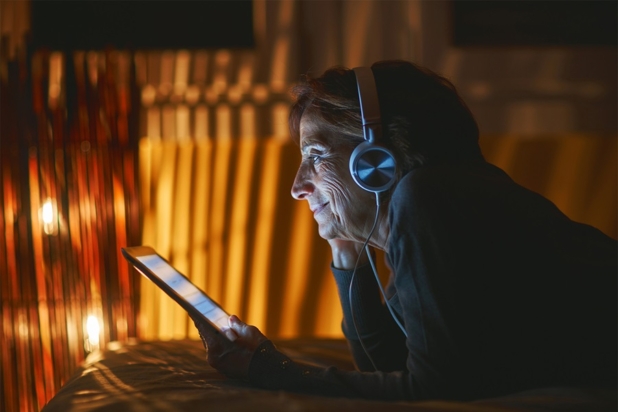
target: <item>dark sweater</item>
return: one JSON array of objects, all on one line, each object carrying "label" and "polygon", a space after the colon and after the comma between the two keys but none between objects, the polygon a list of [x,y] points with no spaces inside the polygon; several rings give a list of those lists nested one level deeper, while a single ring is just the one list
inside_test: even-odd
[{"label": "dark sweater", "polygon": [[618,250],[616,242],[592,227],[571,221],[547,199],[516,184],[501,170],[483,161],[464,164],[428,166],[416,169],[402,178],[392,196],[389,211],[390,238],[388,257],[393,273],[387,289],[388,300],[402,320],[409,337],[405,339],[381,302],[376,282],[369,266],[360,267],[356,273],[353,296],[354,313],[358,331],[379,371],[375,373],[361,346],[350,316],[348,288],[352,272],[333,269],[344,313],[343,328],[358,367],[362,372],[315,368],[293,362],[282,354],[269,342],[262,344],[252,359],[249,372],[250,381],[258,386],[319,394],[393,400],[446,399],[475,399],[500,395],[537,387],[585,384],[616,379],[617,343],[616,289]]}]

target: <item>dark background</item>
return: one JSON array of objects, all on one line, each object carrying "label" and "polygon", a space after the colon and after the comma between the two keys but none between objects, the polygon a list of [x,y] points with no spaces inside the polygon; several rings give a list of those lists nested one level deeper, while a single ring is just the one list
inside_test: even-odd
[{"label": "dark background", "polygon": [[452,41],[454,46],[599,46],[617,45],[617,31],[618,1],[526,1],[522,0],[516,1],[476,1],[464,0],[452,2]]},{"label": "dark background", "polygon": [[68,1],[39,1],[32,1],[32,44],[34,48],[46,48],[60,50],[77,50],[114,48],[119,49],[146,49],[159,48],[182,49],[207,48],[249,48],[254,46],[252,2],[247,0],[219,1]]}]

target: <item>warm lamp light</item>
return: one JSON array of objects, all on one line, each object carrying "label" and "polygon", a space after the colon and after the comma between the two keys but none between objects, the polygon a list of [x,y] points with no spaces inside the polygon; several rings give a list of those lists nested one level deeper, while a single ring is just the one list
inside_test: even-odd
[{"label": "warm lamp light", "polygon": [[49,235],[55,234],[57,230],[57,210],[55,202],[49,197],[43,204],[39,211],[40,217],[44,232]]},{"label": "warm lamp light", "polygon": [[51,201],[47,201],[43,206],[42,210],[42,214],[43,222],[46,224],[51,224],[53,221],[53,211]]},{"label": "warm lamp light", "polygon": [[99,349],[100,343],[100,326],[98,318],[91,315],[87,318],[85,330],[86,328],[85,350],[88,352],[92,352]]}]

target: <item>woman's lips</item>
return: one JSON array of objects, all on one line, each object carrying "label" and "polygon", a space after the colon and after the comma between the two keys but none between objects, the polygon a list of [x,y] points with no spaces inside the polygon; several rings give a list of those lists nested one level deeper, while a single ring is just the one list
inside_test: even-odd
[{"label": "woman's lips", "polygon": [[320,212],[324,210],[324,208],[328,205],[328,201],[327,203],[325,203],[316,207],[313,211],[314,216],[318,215]]}]

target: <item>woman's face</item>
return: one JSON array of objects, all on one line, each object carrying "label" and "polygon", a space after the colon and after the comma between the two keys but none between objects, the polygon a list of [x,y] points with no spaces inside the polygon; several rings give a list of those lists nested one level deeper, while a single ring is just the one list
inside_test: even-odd
[{"label": "woman's face", "polygon": [[373,194],[362,189],[354,182],[349,170],[349,159],[354,147],[336,145],[337,139],[332,138],[332,132],[320,128],[319,120],[309,114],[304,114],[301,119],[300,126],[300,144],[302,159],[292,187],[292,196],[298,200],[306,200],[318,224],[320,236],[325,239],[343,239],[364,242],[372,226],[375,213],[375,198]]}]

